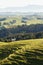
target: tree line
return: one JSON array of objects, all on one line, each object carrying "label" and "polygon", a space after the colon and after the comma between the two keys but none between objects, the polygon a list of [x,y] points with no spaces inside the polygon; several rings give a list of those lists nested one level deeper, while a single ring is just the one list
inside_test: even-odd
[{"label": "tree line", "polygon": [[43,38],[43,32],[38,32],[36,33],[21,33],[20,35],[20,33],[17,35],[12,35],[4,38],[0,38],[0,41],[5,42],[9,42],[13,41],[22,40],[32,39],[36,39]]},{"label": "tree line", "polygon": [[25,25],[14,27],[6,29],[5,27],[1,27],[0,32],[0,41],[6,41],[4,42],[11,41],[20,40],[33,39],[43,38],[43,24],[33,24],[31,25]]}]

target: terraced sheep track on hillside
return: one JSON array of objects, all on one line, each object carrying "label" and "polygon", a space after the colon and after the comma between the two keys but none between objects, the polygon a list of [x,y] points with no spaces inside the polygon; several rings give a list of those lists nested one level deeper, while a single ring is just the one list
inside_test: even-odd
[{"label": "terraced sheep track on hillside", "polygon": [[43,65],[43,39],[37,39],[33,40],[25,40],[12,42],[7,42],[9,43],[5,42],[7,43],[3,42],[0,42],[0,65]]}]

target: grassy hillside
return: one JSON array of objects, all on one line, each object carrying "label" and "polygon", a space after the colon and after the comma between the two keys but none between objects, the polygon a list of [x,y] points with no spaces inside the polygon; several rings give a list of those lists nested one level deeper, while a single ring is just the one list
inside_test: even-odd
[{"label": "grassy hillside", "polygon": [[[10,17],[5,17],[6,19],[5,20],[2,20],[2,23],[7,23],[8,25],[5,25],[3,24],[3,26],[4,26],[7,28],[14,26],[14,25],[17,26],[17,25],[22,25],[22,24],[30,25],[30,24],[43,24],[43,20],[42,19],[35,19],[35,16],[34,19],[32,19],[30,18],[30,19],[27,19],[26,23],[23,23],[22,20],[24,18],[22,16],[12,16],[12,17],[11,16]],[[16,23],[14,23],[11,25],[11,23],[10,23],[11,21],[16,20]],[[0,19],[2,18],[0,17]],[[26,17],[25,17],[26,18]],[[29,18],[29,17],[28,18]],[[24,19],[25,20],[25,19]]]},{"label": "grassy hillside", "polygon": [[[10,18],[9,18],[3,22],[9,22],[13,20],[17,20],[16,21],[15,25],[19,25],[26,24],[24,23],[22,23],[21,20],[22,18],[17,17],[15,18],[16,17]],[[28,25],[33,24],[43,24],[43,20],[28,20],[26,23]]]},{"label": "grassy hillside", "polygon": [[33,40],[25,40],[12,42],[8,43],[10,42],[0,42],[0,65],[43,65],[43,39],[33,39],[35,40],[31,39]]}]

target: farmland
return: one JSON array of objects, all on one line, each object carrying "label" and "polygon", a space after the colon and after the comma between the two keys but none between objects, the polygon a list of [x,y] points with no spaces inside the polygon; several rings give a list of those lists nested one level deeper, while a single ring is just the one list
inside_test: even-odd
[{"label": "farmland", "polygon": [[3,16],[1,17],[0,15],[0,65],[43,65],[43,15],[42,17],[40,16],[33,15],[19,16],[15,15],[17,16]]},{"label": "farmland", "polygon": [[[18,25],[22,26],[20,25],[24,25],[37,24],[43,24],[43,19],[38,19],[37,17],[33,16],[32,17],[28,16],[9,16],[7,17],[6,15],[5,17],[0,17],[1,21],[0,19],[1,26],[3,26],[7,28],[10,28]],[[2,19],[4,18],[5,20]],[[13,22],[13,23],[12,24],[12,22]]]}]

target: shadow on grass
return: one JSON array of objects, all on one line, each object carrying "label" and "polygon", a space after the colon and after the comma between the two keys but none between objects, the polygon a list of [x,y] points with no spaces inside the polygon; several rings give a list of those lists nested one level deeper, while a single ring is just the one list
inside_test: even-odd
[{"label": "shadow on grass", "polygon": [[[26,51],[26,49],[24,54],[23,53],[21,54],[21,53],[15,53],[16,50],[19,50],[22,49],[21,46],[25,46],[25,44],[23,45],[24,44],[16,45],[8,50],[8,48],[7,49],[2,50],[2,54],[0,53],[1,54],[0,57],[2,59],[7,57],[7,60],[3,61],[1,65],[43,65],[43,50],[39,50],[39,49],[33,49],[34,51],[29,51],[29,50]],[[12,55],[9,57],[10,54],[13,54],[13,55]],[[9,60],[7,61],[7,60]],[[14,54],[13,53],[14,53]]]},{"label": "shadow on grass", "polygon": [[1,49],[0,50],[0,58],[1,60],[7,57],[11,54],[17,52],[15,51],[21,49],[21,46],[25,46],[25,44],[18,44],[16,45],[15,43],[15,45],[11,47],[9,46],[5,46],[4,50],[3,48]]},{"label": "shadow on grass", "polygon": [[34,48],[34,52],[30,51],[26,51],[25,54],[27,61],[27,65],[29,65],[29,61],[30,63],[30,65],[43,65],[43,50],[35,49]]}]

